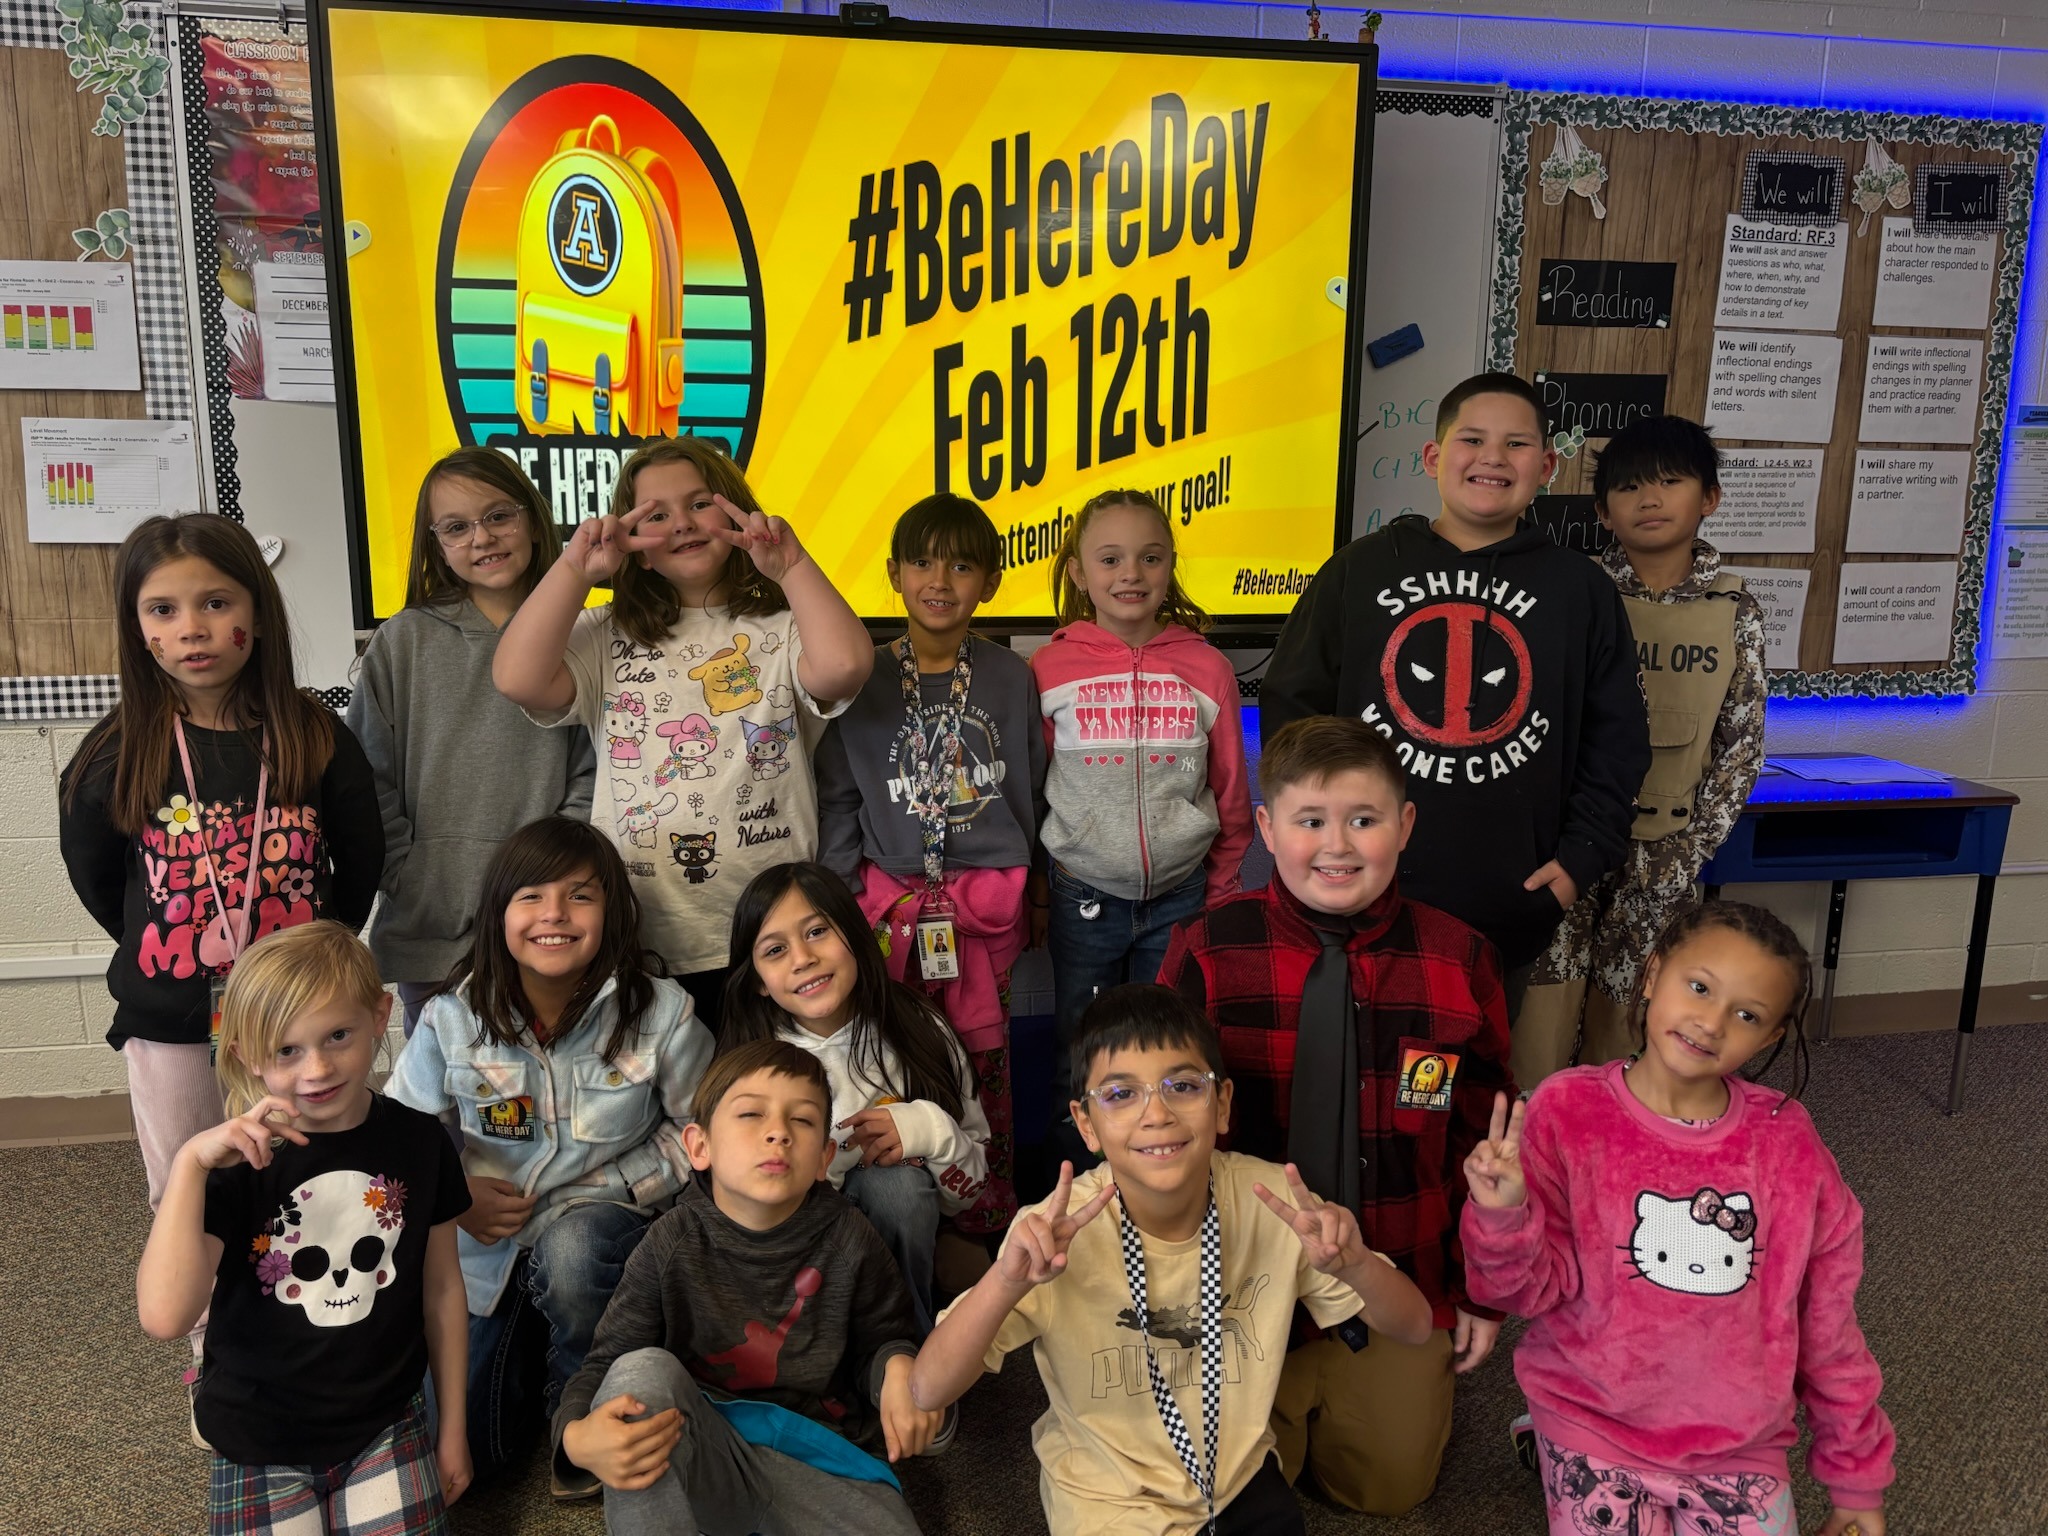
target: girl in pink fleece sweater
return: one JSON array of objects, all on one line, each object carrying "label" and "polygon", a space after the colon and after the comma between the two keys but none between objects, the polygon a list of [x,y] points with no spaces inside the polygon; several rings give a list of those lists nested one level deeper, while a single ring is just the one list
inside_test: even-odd
[{"label": "girl in pink fleece sweater", "polygon": [[1779,919],[1753,906],[1712,901],[1680,913],[1657,939],[1639,982],[1643,1043],[1638,1057],[1554,1075],[1512,1113],[1499,1095],[1490,1134],[1465,1163],[1471,1195],[1460,1224],[1472,1298],[1532,1319],[1514,1358],[1535,1424],[1551,1536],[1797,1536],[1786,1454],[1798,1436],[1794,1407],[1803,1402],[1813,1434],[1808,1465],[1834,1501],[1821,1536],[1883,1536],[1882,1490],[1893,1480],[1893,1430],[1878,1401],[1882,1377],[1857,1325],[1853,1299],[1862,1268],[1862,1212],[1801,1104],[1734,1074],[1758,1054],[1793,1041],[1804,1078],[1803,1016],[1812,978],[1805,949]]}]

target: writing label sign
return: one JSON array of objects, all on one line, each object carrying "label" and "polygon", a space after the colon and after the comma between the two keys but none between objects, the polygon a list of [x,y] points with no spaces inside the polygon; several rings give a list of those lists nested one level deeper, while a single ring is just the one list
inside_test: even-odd
[{"label": "writing label sign", "polygon": [[1671,322],[1676,263],[1605,260],[1549,260],[1541,262],[1536,313],[1537,324],[1597,328],[1668,328]]},{"label": "writing label sign", "polygon": [[1536,527],[1553,543],[1559,547],[1596,555],[1612,542],[1612,534],[1600,523],[1595,507],[1595,498],[1589,494],[1540,495],[1532,503],[1529,514]]},{"label": "writing label sign", "polygon": [[1834,223],[1841,217],[1846,176],[1845,158],[1802,154],[1753,153],[1745,161],[1740,211],[1744,219],[1786,223]]},{"label": "writing label sign", "polygon": [[1538,373],[1533,380],[1546,408],[1546,434],[1569,433],[1581,428],[1587,439],[1606,439],[1638,419],[1664,414],[1668,377],[1662,375],[1602,373]]}]

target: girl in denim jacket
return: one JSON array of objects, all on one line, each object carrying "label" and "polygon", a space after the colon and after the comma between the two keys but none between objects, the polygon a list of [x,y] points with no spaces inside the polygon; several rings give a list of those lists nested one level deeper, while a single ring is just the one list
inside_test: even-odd
[{"label": "girl in denim jacket", "polygon": [[[565,1381],[578,1369],[625,1263],[656,1215],[670,1204],[691,1172],[679,1135],[713,1043],[685,992],[638,943],[640,910],[612,841],[586,823],[550,816],[522,828],[502,845],[488,867],[471,950],[428,1002],[385,1090],[392,1099],[439,1116],[459,1139],[473,1204],[460,1223],[459,1252],[470,1312],[468,1434],[479,1480],[504,1467],[548,1422]],[[593,1496],[599,1489],[557,1480],[557,1499]]]}]

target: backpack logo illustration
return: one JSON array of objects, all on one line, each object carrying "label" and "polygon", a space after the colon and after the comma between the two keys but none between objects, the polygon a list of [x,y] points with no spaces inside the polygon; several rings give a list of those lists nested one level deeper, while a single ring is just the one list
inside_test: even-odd
[{"label": "backpack logo illustration", "polygon": [[564,525],[605,511],[619,464],[641,440],[684,435],[718,439],[744,467],[758,426],[766,341],[762,280],[745,210],[716,144],[688,106],[661,80],[621,60],[590,54],[552,58],[513,80],[483,114],[451,179],[438,247],[434,322],[449,413],[459,442],[497,447],[518,457]]},{"label": "backpack logo illustration", "polygon": [[617,207],[605,186],[589,174],[575,174],[563,180],[554,191],[548,210],[553,267],[565,286],[587,297],[603,291],[616,275],[620,220]]}]

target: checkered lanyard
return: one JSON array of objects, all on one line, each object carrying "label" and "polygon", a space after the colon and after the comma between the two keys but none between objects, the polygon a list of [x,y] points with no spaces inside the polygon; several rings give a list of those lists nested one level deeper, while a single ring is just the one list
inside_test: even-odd
[{"label": "checkered lanyard", "polygon": [[920,821],[927,899],[943,890],[948,812],[961,755],[960,732],[972,676],[971,637],[963,637],[954,667],[947,702],[927,730],[921,683],[913,647],[907,636],[898,646],[901,686],[910,731],[902,766],[910,788],[909,809]]},{"label": "checkered lanyard", "polygon": [[1215,1533],[1215,1479],[1222,1367],[1220,1221],[1211,1183],[1207,1212],[1200,1232],[1199,1298],[1202,1374],[1202,1404],[1206,1473],[1196,1459],[1192,1437],[1153,1352],[1150,1334],[1146,1266],[1141,1236],[1119,1203],[1119,1222],[1124,1261],[1138,1330],[1145,1347],[1150,1383],[1159,1417],[1183,1466],[1208,1503],[1208,1532]]}]

